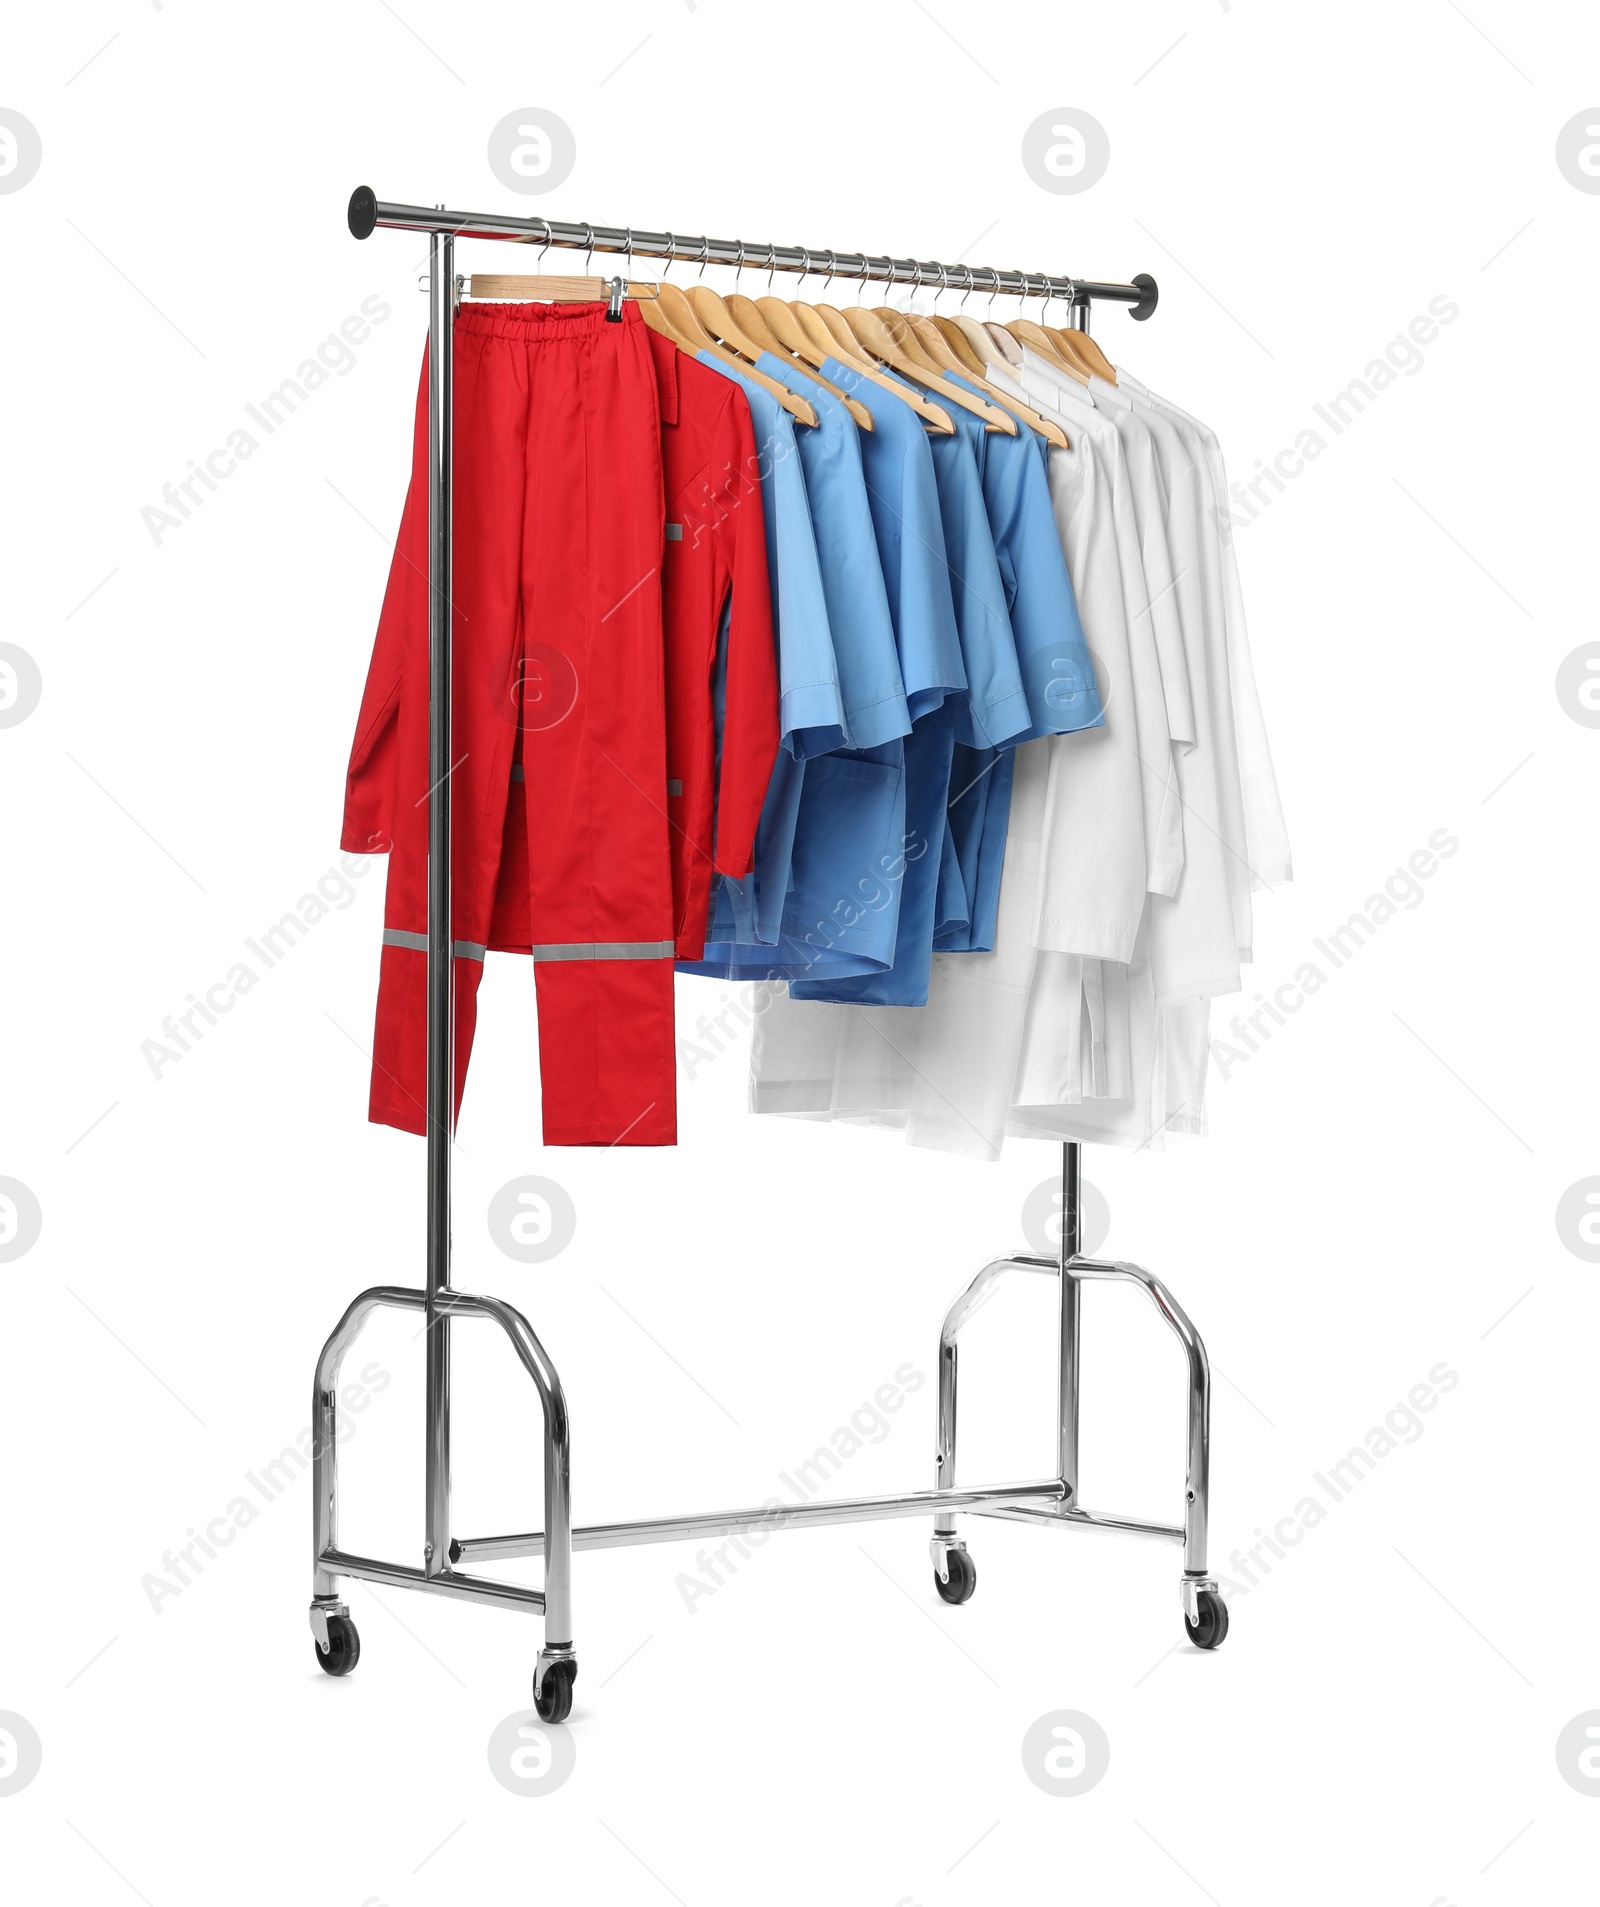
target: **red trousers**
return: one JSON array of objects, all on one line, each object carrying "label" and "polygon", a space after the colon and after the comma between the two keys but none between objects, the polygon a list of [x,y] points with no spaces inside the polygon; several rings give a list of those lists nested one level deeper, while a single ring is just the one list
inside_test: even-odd
[{"label": "red trousers", "polygon": [[[545,1144],[673,1144],[676,1138],[673,1008],[674,911],[667,816],[661,594],[664,518],[657,385],[646,331],[631,304],[615,324],[596,306],[463,306],[456,323],[454,493],[452,830],[458,1108],[473,1040],[477,991],[505,844],[523,855],[537,993]],[[426,363],[416,419],[413,471],[350,763],[342,845],[349,851],[391,853],[369,1109],[373,1121],[424,1132],[426,995],[428,610]],[[528,826],[507,832],[514,777]]]}]

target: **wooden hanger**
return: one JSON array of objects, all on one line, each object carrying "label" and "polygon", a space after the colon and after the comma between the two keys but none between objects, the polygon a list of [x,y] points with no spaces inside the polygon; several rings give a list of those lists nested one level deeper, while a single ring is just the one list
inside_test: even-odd
[{"label": "wooden hanger", "polygon": [[[906,341],[909,354],[920,352],[933,369],[950,371],[965,378],[996,403],[1046,438],[1054,447],[1070,449],[1070,442],[1064,430],[1020,399],[996,387],[985,378],[981,369],[975,370],[963,361],[930,318],[897,313],[888,308],[880,308],[879,314],[888,325],[892,319],[903,319],[910,334]],[[976,355],[964,336],[962,342],[970,355]]]},{"label": "wooden hanger", "polygon": [[[940,373],[929,371],[907,354],[875,311],[862,307],[851,307],[839,314],[865,349],[890,368],[936,394],[943,401],[954,404],[981,418],[988,428],[1014,435],[1018,432],[1017,421],[1009,412],[951,383]],[[818,307],[826,315],[829,307]]]},{"label": "wooden hanger", "polygon": [[[954,317],[935,320],[948,337],[952,327],[965,339],[974,353],[986,366],[992,364],[1013,370],[1017,367],[985,324],[963,313],[958,313]],[[1020,364],[1020,348],[1008,335],[1007,339]]]},{"label": "wooden hanger", "polygon": [[807,401],[727,349],[709,334],[686,295],[678,287],[664,280],[659,284],[657,302],[639,307],[646,322],[691,355],[703,353],[744,375],[769,392],[796,421],[815,427],[818,415]]},{"label": "wooden hanger", "polygon": [[888,377],[865,353],[835,307],[792,301],[789,308],[812,348],[820,352],[823,358],[833,356],[911,407],[928,427],[942,434],[954,434],[955,426],[947,412],[915,390]]},{"label": "wooden hanger", "polygon": [[1061,327],[1049,327],[1046,332],[1056,344],[1058,352],[1087,375],[1098,374],[1086,355],[1076,345],[1077,333],[1069,328]]},{"label": "wooden hanger", "polygon": [[[720,305],[748,342],[782,360],[804,355],[793,350],[778,336],[755,301],[735,292],[722,300],[706,286],[695,286],[689,296],[708,327],[730,345],[736,341],[726,333],[718,331],[712,320],[713,304]],[[870,431],[874,428],[873,419],[865,406],[835,385],[806,359],[805,372],[843,404],[859,428]],[[775,303],[794,329],[793,318],[777,299]],[[709,294],[703,303],[696,294],[702,290]]]},{"label": "wooden hanger", "polygon": [[800,319],[797,308],[793,308],[775,295],[769,294],[755,301],[757,308],[786,351],[815,370],[819,370],[829,356],[835,355],[830,341],[818,342]]},{"label": "wooden hanger", "polygon": [[746,332],[721,296],[711,287],[703,283],[695,283],[688,288],[687,297],[704,328],[732,351],[752,362],[760,356],[763,346]]},{"label": "wooden hanger", "polygon": [[[611,280],[599,277],[587,276],[476,274],[467,279],[468,296],[476,300],[506,300],[563,303],[605,302],[611,293]],[[634,301],[653,300],[658,297],[658,286],[652,282],[628,280],[624,296]]]},{"label": "wooden hanger", "polygon": [[1063,368],[1080,381],[1087,383],[1088,374],[1075,357],[1071,357],[1049,332],[1032,320],[1020,316],[1006,322],[1004,327],[1017,340],[1041,353],[1052,364]]},{"label": "wooden hanger", "polygon": [[983,376],[988,368],[986,359],[980,354],[969,337],[953,319],[935,313],[928,321],[941,335],[954,358],[966,367],[968,374]]},{"label": "wooden hanger", "polygon": [[1068,350],[1074,353],[1087,370],[1113,384],[1117,381],[1115,368],[1089,333],[1071,327],[1051,327],[1048,334],[1060,341]]}]

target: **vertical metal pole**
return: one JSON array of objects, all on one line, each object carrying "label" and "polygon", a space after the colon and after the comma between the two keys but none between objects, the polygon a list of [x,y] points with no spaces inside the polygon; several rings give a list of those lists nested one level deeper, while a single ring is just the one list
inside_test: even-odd
[{"label": "vertical metal pole", "polygon": [[1071,310],[1070,322],[1071,326],[1085,334],[1090,334],[1090,303],[1086,300],[1074,303]]},{"label": "vertical metal pole", "polygon": [[1077,1501],[1080,1373],[1080,1314],[1081,1280],[1068,1274],[1068,1264],[1081,1253],[1080,1148],[1076,1140],[1063,1143],[1062,1218],[1060,1239],[1058,1393],[1058,1473],[1067,1488],[1069,1504]]},{"label": "vertical metal pole", "polygon": [[454,984],[451,855],[452,674],[451,664],[454,261],[452,233],[433,233],[429,249],[429,769],[427,959],[427,1312],[425,1506],[425,1573],[434,1577],[447,1569],[450,1538],[450,1321],[436,1306],[437,1294],[449,1289],[451,1264],[451,1177],[454,1110]]}]

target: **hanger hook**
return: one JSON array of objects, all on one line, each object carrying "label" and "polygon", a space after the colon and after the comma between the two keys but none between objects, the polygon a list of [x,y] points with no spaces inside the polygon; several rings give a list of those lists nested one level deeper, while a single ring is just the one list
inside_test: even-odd
[{"label": "hanger hook", "polygon": [[823,291],[825,295],[836,274],[836,252],[833,248],[829,248],[828,255],[828,270],[824,282]]},{"label": "hanger hook", "polygon": [[586,223],[585,228],[586,257],[585,270],[585,275],[591,275],[594,240],[594,234],[592,224]]},{"label": "hanger hook", "polygon": [[631,282],[633,273],[633,255],[634,243],[631,227],[626,227],[625,232],[625,244],[624,259],[626,270],[626,279]]},{"label": "hanger hook", "polygon": [[666,254],[662,268],[662,277],[666,278],[669,274],[671,265],[674,261],[676,241],[675,236],[670,231],[666,233]]},{"label": "hanger hook", "polygon": [[937,297],[948,289],[948,270],[941,262],[939,266],[940,282],[938,289],[934,292],[932,302],[933,313],[937,315]]},{"label": "hanger hook", "polygon": [[534,215],[539,217],[539,221],[543,228],[544,234],[543,242],[536,265],[536,271],[542,273],[545,263],[545,259],[553,241],[553,236],[548,220],[538,215]]},{"label": "hanger hook", "polygon": [[741,288],[742,272],[745,266],[746,248],[745,242],[741,239],[736,241],[738,249],[737,253],[735,283],[735,293],[739,292]]},{"label": "hanger hook", "polygon": [[700,241],[699,268],[697,278],[703,280],[709,253],[709,236],[703,236]]},{"label": "hanger hook", "polygon": [[923,279],[923,268],[921,262],[913,260],[914,272],[914,281],[912,297],[914,307],[917,299],[919,298]]},{"label": "hanger hook", "polygon": [[811,275],[811,267],[810,263],[811,255],[809,248],[800,247],[802,259],[802,268],[796,286],[797,290],[803,286],[805,277]]},{"label": "hanger hook", "polygon": [[768,258],[769,270],[767,284],[767,294],[771,296],[773,288],[773,280],[776,268],[775,258],[776,250],[775,242],[769,242],[768,249]]},{"label": "hanger hook", "polygon": [[965,282],[965,287],[959,309],[964,310],[973,290],[973,274],[971,266],[962,266]]}]

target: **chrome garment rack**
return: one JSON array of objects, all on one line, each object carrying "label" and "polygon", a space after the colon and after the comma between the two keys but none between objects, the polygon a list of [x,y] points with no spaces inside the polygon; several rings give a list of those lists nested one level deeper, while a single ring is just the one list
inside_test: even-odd
[{"label": "chrome garment rack", "polygon": [[[1136,1264],[1089,1259],[1080,1251],[1079,1146],[1064,1144],[1060,1255],[1013,1252],[986,1263],[946,1315],[940,1340],[938,1452],[933,1490],[572,1528],[569,1414],[559,1375],[525,1316],[504,1301],[451,1287],[454,981],[451,951],[451,667],[453,330],[459,292],[453,251],[458,236],[865,280],[1061,300],[1086,332],[1093,302],[1122,303],[1141,321],[1156,309],[1159,288],[1146,274],[1127,284],[596,226],[383,202],[363,186],[350,199],[347,224],[359,240],[381,227],[429,234],[429,856],[427,962],[427,1197],[425,1286],[368,1288],[351,1302],[318,1358],[313,1393],[313,1595],[309,1614],[320,1664],[336,1676],[356,1666],[361,1643],[338,1583],[352,1578],[543,1613],[545,1634],[533,1677],[534,1708],[548,1722],[569,1714],[577,1668],[571,1610],[572,1551],[899,1517],[931,1515],[935,1589],[947,1604],[965,1603],[976,1586],[976,1568],[954,1525],[957,1513],[999,1517],[1043,1527],[1115,1530],[1170,1540],[1183,1546],[1182,1607],[1190,1639],[1201,1648],[1216,1648],[1227,1631],[1227,1609],[1207,1571],[1209,1375],[1204,1347],[1186,1315],[1159,1281]],[[1167,1524],[1085,1509],[1078,1503],[1080,1286],[1088,1278],[1129,1283],[1145,1290],[1184,1348],[1188,1377],[1187,1468],[1182,1522]],[[422,1566],[374,1560],[341,1549],[337,1532],[337,1391],[342,1360],[370,1314],[381,1307],[419,1311],[426,1319],[425,1498]],[[1044,1479],[984,1488],[956,1487],[957,1338],[993,1281],[1011,1272],[1039,1273],[1059,1280],[1057,1474]],[[464,1539],[451,1532],[450,1337],[453,1320],[488,1318],[502,1327],[537,1390],[543,1415],[544,1530]],[[542,1589],[472,1575],[463,1564],[538,1554],[544,1557]]]}]

